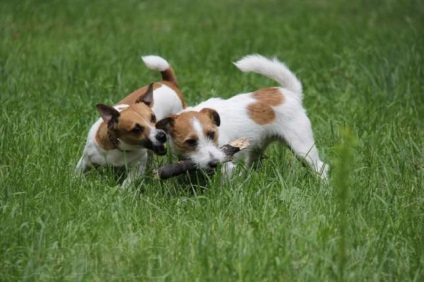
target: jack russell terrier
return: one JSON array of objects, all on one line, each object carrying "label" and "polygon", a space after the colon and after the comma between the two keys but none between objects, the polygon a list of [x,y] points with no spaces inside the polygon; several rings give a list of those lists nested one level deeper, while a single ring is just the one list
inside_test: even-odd
[{"label": "jack russell terrier", "polygon": [[102,104],[95,105],[101,116],[94,124],[89,131],[83,154],[76,167],[77,174],[81,175],[94,165],[100,166],[129,167],[129,173],[121,186],[125,187],[129,186],[131,182],[144,173],[148,164],[152,161],[152,151],[158,155],[166,155],[166,135],[163,130],[155,128],[156,121],[179,112],[184,109],[186,105],[178,87],[174,71],[166,60],[158,56],[146,56],[141,58],[149,69],[159,71],[162,77],[162,81],[151,84],[135,91],[126,97],[113,107]]},{"label": "jack russell terrier", "polygon": [[[234,64],[242,71],[258,73],[279,83],[282,87],[273,87],[263,88],[253,92],[240,94],[228,99],[212,98],[193,107],[188,107],[176,115],[171,116],[157,122],[156,127],[168,133],[170,146],[178,156],[189,159],[197,164],[199,168],[213,168],[225,158],[224,154],[218,148],[236,139],[246,137],[250,143],[250,147],[242,152],[238,153],[237,159],[244,158],[248,167],[260,157],[268,145],[274,141],[282,141],[299,157],[312,167],[312,168],[322,179],[326,179],[329,167],[320,160],[314,139],[310,121],[302,105],[302,85],[295,75],[281,62],[276,59],[271,60],[259,55],[248,55]],[[229,175],[234,167],[233,163],[229,162],[224,165],[223,172]]]}]

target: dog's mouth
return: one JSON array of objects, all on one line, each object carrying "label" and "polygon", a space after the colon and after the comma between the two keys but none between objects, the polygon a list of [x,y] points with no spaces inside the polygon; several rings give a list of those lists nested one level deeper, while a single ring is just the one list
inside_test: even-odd
[{"label": "dog's mouth", "polygon": [[153,144],[153,142],[149,140],[146,141],[142,143],[144,144],[142,144],[145,148],[150,150],[154,152],[157,155],[162,156],[166,154],[167,152],[167,150],[164,144]]},{"label": "dog's mouth", "polygon": [[167,152],[167,150],[165,146],[163,145],[159,145],[157,146],[153,146],[153,149],[152,149],[154,153],[160,156],[162,156],[166,154]]}]

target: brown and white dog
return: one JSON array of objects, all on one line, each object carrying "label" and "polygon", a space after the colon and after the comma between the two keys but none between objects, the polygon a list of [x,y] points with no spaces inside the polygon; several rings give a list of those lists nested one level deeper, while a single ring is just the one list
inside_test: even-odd
[{"label": "brown and white dog", "polygon": [[[310,121],[302,105],[302,85],[295,75],[281,62],[276,59],[271,60],[259,55],[251,55],[243,58],[234,64],[242,71],[259,73],[279,83],[281,87],[262,88],[254,92],[237,95],[229,99],[212,98],[196,106],[187,108],[178,114],[166,118],[157,122],[156,127],[167,132],[171,147],[179,156],[192,160],[201,168],[215,167],[218,163],[224,159],[224,154],[217,148],[236,139],[246,137],[250,142],[250,148],[238,154],[237,158],[245,158],[247,165],[250,165],[261,156],[266,147],[273,141],[283,141],[299,157],[306,161],[323,180],[327,177],[328,166],[320,160],[314,139]],[[225,173],[230,174],[234,166],[234,163],[226,163],[223,168]]]},{"label": "brown and white dog", "polygon": [[156,121],[179,112],[185,108],[185,103],[177,84],[173,69],[166,60],[158,56],[146,56],[141,58],[148,68],[161,72],[163,81],[154,83],[135,91],[126,97],[113,107],[102,104],[96,106],[101,116],[92,126],[89,133],[83,154],[76,167],[77,173],[81,175],[94,165],[102,166],[129,167],[128,175],[121,186],[126,187],[136,178],[143,174],[154,153],[158,155],[166,155],[166,135],[163,130],[155,128]]}]

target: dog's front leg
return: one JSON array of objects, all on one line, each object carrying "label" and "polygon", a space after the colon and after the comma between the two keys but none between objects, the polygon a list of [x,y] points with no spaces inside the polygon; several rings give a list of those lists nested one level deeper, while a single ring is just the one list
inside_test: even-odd
[{"label": "dog's front leg", "polygon": [[224,176],[229,177],[231,176],[235,167],[235,164],[232,162],[228,162],[224,164],[223,163],[221,171]]},{"label": "dog's front leg", "polygon": [[130,187],[137,178],[139,176],[138,169],[140,169],[136,166],[133,166],[128,169],[128,170],[126,179],[123,182],[121,186],[122,189],[126,189]]},{"label": "dog's front leg", "polygon": [[147,150],[147,155],[146,162],[144,166],[144,171],[142,173],[143,175],[148,168],[149,170],[152,165],[153,163],[154,154],[151,150]]},{"label": "dog's front leg", "polygon": [[232,162],[225,162],[221,167],[221,184],[224,185],[226,181],[230,180],[231,177],[234,171],[236,165]]},{"label": "dog's front leg", "polygon": [[90,165],[88,160],[84,157],[86,156],[82,156],[78,162],[76,167],[75,170],[75,175],[79,176],[83,176],[88,170],[89,166]]},{"label": "dog's front leg", "polygon": [[151,160],[147,150],[143,150],[142,154],[141,154],[139,162],[137,162],[129,168],[128,172],[127,177],[124,181],[121,186],[124,190],[125,189],[131,186],[133,182],[140,178],[145,174],[148,163],[152,161]]}]

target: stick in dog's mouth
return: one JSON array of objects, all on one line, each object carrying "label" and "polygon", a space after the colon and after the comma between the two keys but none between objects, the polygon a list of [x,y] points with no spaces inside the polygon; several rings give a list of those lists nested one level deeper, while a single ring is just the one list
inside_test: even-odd
[{"label": "stick in dog's mouth", "polygon": [[[161,179],[166,179],[180,175],[186,172],[193,171],[198,169],[197,165],[189,160],[184,160],[176,163],[167,164],[159,168],[154,171],[155,177]],[[241,138],[234,140],[227,144],[221,147],[220,150],[226,155],[225,159],[221,163],[229,162],[233,160],[235,154],[249,147],[250,144],[247,138]]]}]

